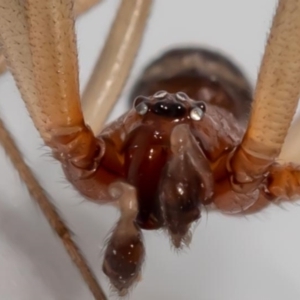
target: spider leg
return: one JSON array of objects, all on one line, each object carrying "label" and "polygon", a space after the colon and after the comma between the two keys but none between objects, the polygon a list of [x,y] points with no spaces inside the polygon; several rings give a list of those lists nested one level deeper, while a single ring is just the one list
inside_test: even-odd
[{"label": "spider leg", "polygon": [[9,133],[6,129],[1,119],[0,120],[0,142],[15,168],[18,172],[20,177],[25,183],[30,194],[37,203],[48,221],[51,227],[57,234],[62,241],[65,248],[71,258],[78,268],[80,272],[96,299],[106,299],[106,298],[93,273],[90,269],[85,259],[72,239],[70,230],[66,226],[42,188],[28,166],[25,163],[19,150]]},{"label": "spider leg", "polygon": [[6,65],[4,56],[0,47],[0,75],[6,71]]},{"label": "spider leg", "polygon": [[299,154],[300,142],[299,138],[296,138],[299,136],[300,120],[299,115],[294,121],[289,129],[288,133],[283,146],[280,154],[278,158],[278,162],[291,162],[295,163],[300,164],[300,156]]},{"label": "spider leg", "polygon": [[80,105],[76,41],[74,30],[73,7],[73,0],[63,1],[56,0],[46,1],[30,0],[23,2],[3,0],[0,10],[0,23],[1,27],[0,34],[0,39],[12,73],[36,127],[47,145],[51,147],[60,158],[69,158],[76,167],[84,168],[94,164],[95,154],[99,148],[99,144],[89,128],[85,125]]},{"label": "spider leg", "polygon": [[260,194],[260,196],[253,206],[243,212],[244,213],[253,213],[261,210],[267,206],[271,203],[279,203],[285,201],[290,201],[299,200],[300,192],[300,166],[292,163],[283,164],[275,163],[270,167],[269,172],[268,178],[264,192]]},{"label": "spider leg", "polygon": [[150,8],[153,0],[123,0],[121,3],[103,50],[98,59],[93,72],[84,92],[82,101],[84,114],[86,122],[90,125],[95,135],[99,134],[106,119],[118,97],[125,83],[142,39],[143,34]]},{"label": "spider leg", "polygon": [[[92,8],[94,6],[102,1],[103,0],[75,0],[74,7],[74,12],[76,16],[76,17],[86,12]],[[4,56],[1,50],[0,51],[0,74],[4,73],[7,69],[6,70],[6,65]]]},{"label": "spider leg", "polygon": [[282,200],[290,200],[299,199],[300,193],[300,165],[296,165],[292,163],[283,165],[275,164],[270,168],[270,172],[268,186],[269,193],[271,194],[272,198]]},{"label": "spider leg", "polygon": [[268,40],[260,70],[257,84],[254,96],[254,101],[251,113],[249,125],[241,145],[235,153],[231,162],[234,174],[234,179],[240,187],[241,191],[247,192],[255,190],[270,166],[278,156],[280,152],[290,124],[295,112],[299,97],[300,87],[300,45],[299,41],[300,27],[300,0],[280,0]]},{"label": "spider leg", "polygon": [[102,1],[103,0],[75,0],[74,3],[74,11],[76,16],[77,16],[87,11],[93,7],[95,5]]},{"label": "spider leg", "polygon": [[[72,158],[81,166],[83,161],[94,159],[95,149],[98,145],[96,140],[90,130],[85,126],[80,106],[76,49],[74,29],[73,10],[73,2],[69,0],[64,1],[56,0],[43,1],[37,0],[20,1],[16,0],[2,0],[0,8],[0,40],[10,68],[30,114],[36,126],[45,142],[61,155],[65,155]],[[50,224],[63,240],[65,246],[71,257],[78,267],[95,298],[102,300],[106,298],[102,289],[96,281],[70,237],[70,233],[61,220],[50,203],[46,199],[33,176],[23,162],[19,153],[12,145],[12,141],[8,138],[7,133],[2,132],[7,149],[8,154],[19,168],[20,175],[39,204]],[[94,153],[90,156],[85,156],[86,153]]]},{"label": "spider leg", "polygon": [[[76,17],[84,13],[90,9],[95,5],[102,1],[103,0],[75,0],[74,7],[74,12]],[[5,58],[1,49],[1,44],[0,46],[0,75],[6,71],[7,69],[6,65]]]},{"label": "spider leg", "polygon": [[299,200],[300,192],[300,165],[292,163],[288,163],[284,164],[274,163],[269,169],[268,179],[267,180],[264,191],[260,194],[258,199],[252,206],[242,212],[246,214],[254,213],[261,210],[273,202],[274,203],[279,203],[285,201],[290,201]]}]

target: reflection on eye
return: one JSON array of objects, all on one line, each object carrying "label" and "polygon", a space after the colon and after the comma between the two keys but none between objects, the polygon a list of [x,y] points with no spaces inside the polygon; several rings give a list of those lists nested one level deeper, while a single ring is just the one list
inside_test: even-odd
[{"label": "reflection on eye", "polygon": [[155,93],[154,96],[155,98],[160,99],[164,98],[168,93],[165,91],[159,91]]},{"label": "reflection on eye", "polygon": [[178,92],[177,94],[176,92],[176,98],[179,100],[184,101],[188,100],[188,98],[187,94],[186,94],[182,92]]},{"label": "reflection on eye", "polygon": [[140,115],[145,115],[147,113],[148,109],[148,107],[146,103],[142,102],[140,103],[136,106],[135,107],[136,112]]},{"label": "reflection on eye", "polygon": [[192,119],[194,120],[197,121],[201,120],[204,114],[204,112],[200,107],[196,107],[192,109],[190,113],[191,120]]}]

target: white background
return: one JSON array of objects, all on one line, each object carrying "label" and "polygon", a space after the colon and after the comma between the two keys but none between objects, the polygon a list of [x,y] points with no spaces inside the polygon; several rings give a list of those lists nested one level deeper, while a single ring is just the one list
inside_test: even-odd
[{"label": "white background", "polygon": [[[203,214],[203,218],[195,232],[191,248],[178,255],[170,249],[168,240],[159,232],[145,232],[147,255],[142,281],[131,294],[130,299],[217,300],[300,300],[300,208],[292,203],[281,207],[273,206],[254,216],[242,217],[229,217],[216,212]],[[32,201],[2,149],[0,149],[0,300],[46,300],[53,299],[62,300],[93,299],[58,239],[52,232],[38,208]],[[244,68],[251,80],[255,82],[268,30],[275,6],[275,0],[254,0],[250,1],[232,0],[160,0],[155,3],[140,51],[128,85],[124,90],[114,117],[126,108],[127,95],[134,78],[138,76],[141,67],[168,47],[184,43],[210,45],[227,53]],[[0,113],[16,139],[28,163],[36,174],[76,236],[76,240],[105,288],[109,292],[107,281],[101,271],[101,251],[104,239],[119,216],[115,209],[90,203],[77,194],[64,179],[59,164],[51,158],[49,149],[45,148],[30,120],[10,75],[6,74],[0,81]],[[81,83],[84,87],[103,43],[119,1],[107,0],[94,10],[80,18],[77,25]]]}]

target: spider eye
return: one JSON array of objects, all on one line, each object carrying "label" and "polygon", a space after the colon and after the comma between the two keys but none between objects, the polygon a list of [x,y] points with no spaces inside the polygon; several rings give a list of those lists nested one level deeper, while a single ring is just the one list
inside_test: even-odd
[{"label": "spider eye", "polygon": [[146,114],[148,110],[148,105],[144,102],[148,99],[146,97],[141,96],[137,97],[134,101],[134,107],[136,111],[139,115],[144,115]]},{"label": "spider eye", "polygon": [[166,91],[162,90],[163,91],[159,91],[154,94],[154,98],[159,99],[161,99],[167,96],[168,93]]},{"label": "spider eye", "polygon": [[185,101],[189,99],[189,97],[187,96],[188,95],[182,92],[178,92],[177,94],[176,92],[176,97],[178,100]]},{"label": "spider eye", "polygon": [[186,111],[185,107],[179,103],[173,102],[157,102],[157,103],[153,105],[152,110],[155,114],[167,117],[173,118],[177,118],[181,117],[185,115]]},{"label": "spider eye", "polygon": [[200,121],[202,118],[205,112],[206,108],[204,103],[203,102],[199,102],[190,112],[190,116],[192,120],[196,121]]}]

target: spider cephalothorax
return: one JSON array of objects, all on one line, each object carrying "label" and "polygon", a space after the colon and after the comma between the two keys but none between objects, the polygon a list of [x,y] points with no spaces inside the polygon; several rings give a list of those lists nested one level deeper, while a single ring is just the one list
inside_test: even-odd
[{"label": "spider cephalothorax", "polygon": [[[112,203],[120,206],[120,217],[107,243],[104,258],[103,269],[120,295],[124,295],[139,280],[145,255],[142,229],[165,229],[175,247],[180,248],[189,243],[191,238],[189,233],[191,224],[200,218],[202,205],[210,205],[226,213],[247,213],[260,210],[274,200],[291,199],[300,193],[300,173],[298,165],[274,163],[280,152],[299,98],[300,66],[300,44],[296,38],[300,31],[300,0],[280,0],[263,60],[251,110],[250,105],[252,99],[250,85],[240,70],[226,58],[218,53],[200,48],[171,50],[147,67],[132,92],[133,107],[116,121],[102,128],[103,124],[127,77],[141,39],[143,30],[152,0],[123,0],[105,47],[83,97],[82,107],[80,102],[73,4],[73,0],[25,0],[0,0],[0,42],[8,64],[34,123],[45,143],[53,149],[54,155],[61,163],[68,179],[81,194],[98,203]],[[106,297],[71,238],[71,234],[45,195],[6,133],[1,127],[0,138],[26,184],[78,267],[96,299],[102,300]],[[92,5],[93,0],[86,2]]]}]

